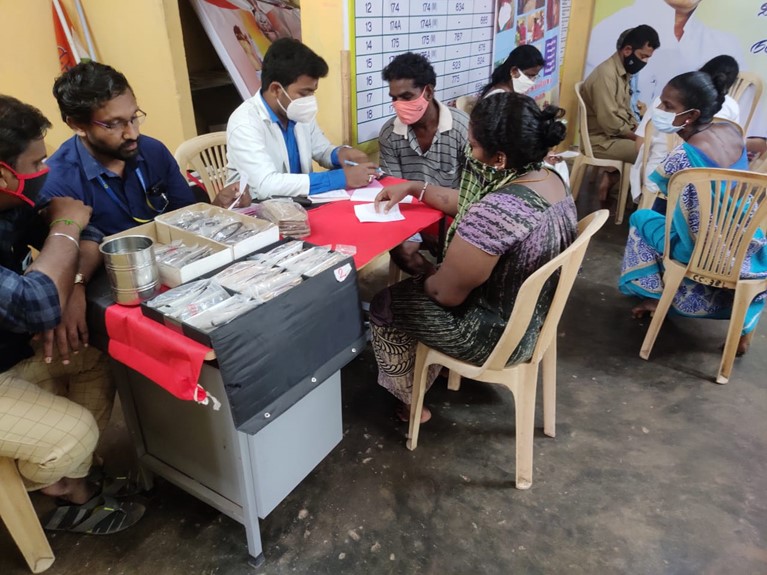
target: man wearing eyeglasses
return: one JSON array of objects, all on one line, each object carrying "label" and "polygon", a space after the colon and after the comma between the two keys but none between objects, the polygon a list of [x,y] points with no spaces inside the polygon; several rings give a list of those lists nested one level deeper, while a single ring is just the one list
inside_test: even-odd
[{"label": "man wearing eyeglasses", "polygon": [[[74,197],[93,209],[90,224],[104,235],[114,234],[153,220],[157,215],[195,203],[195,198],[176,161],[166,146],[156,139],[140,134],[139,127],[147,115],[139,108],[134,94],[125,76],[109,66],[94,62],[80,63],[56,79],[53,89],[63,119],[75,134],[48,159],[49,176],[41,192],[39,206],[54,197]],[[87,328],[85,324],[85,290],[80,285],[68,303],[55,338],[60,350],[68,344],[75,350],[79,339],[87,345]],[[82,284],[88,281],[101,262],[97,241],[82,241],[80,267],[76,282]],[[236,198],[237,184],[222,191],[213,203],[227,208]],[[250,196],[244,193],[240,205],[244,207],[250,203]]]}]

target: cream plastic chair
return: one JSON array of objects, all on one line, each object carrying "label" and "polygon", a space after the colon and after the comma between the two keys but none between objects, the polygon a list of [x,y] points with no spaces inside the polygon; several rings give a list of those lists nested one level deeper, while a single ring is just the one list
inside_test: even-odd
[{"label": "cream plastic chair", "polygon": [[36,514],[14,460],[8,458],[0,457],[0,516],[25,559],[32,573],[41,573],[50,567],[55,559],[54,555]]},{"label": "cream plastic chair", "polygon": [[[533,440],[536,393],[539,363],[543,362],[543,391],[544,433],[552,438],[555,434],[556,377],[556,334],[559,321],[591,238],[603,225],[609,216],[608,210],[599,210],[584,218],[578,225],[579,234],[575,242],[558,256],[540,268],[525,280],[520,290],[506,328],[494,350],[482,366],[465,363],[419,343],[417,350],[414,375],[413,398],[410,415],[408,449],[414,450],[417,446],[428,368],[431,364],[439,364],[451,370],[449,383],[455,390],[462,376],[483,382],[500,384],[510,389],[515,401],[516,435],[516,488],[528,489],[532,483]],[[556,290],[531,358],[528,362],[507,366],[507,361],[523,337],[536,306],[540,292],[546,281],[561,269]]]},{"label": "cream plastic chair", "polygon": [[[663,292],[641,347],[640,357],[648,359],[666,314],[683,279],[687,278],[705,285],[735,290],[733,309],[729,324],[727,337],[716,381],[722,384],[729,382],[740,335],[744,324],[746,311],[755,296],[767,289],[767,279],[740,279],[740,270],[750,243],[756,231],[767,223],[767,176],[746,171],[710,168],[693,168],[679,171],[670,179],[663,266]],[[673,212],[682,191],[689,183],[696,187],[699,204],[701,228],[696,238],[690,262],[686,264],[671,259],[669,240]],[[701,193],[701,190],[724,190],[722,202],[712,202],[713,193]]]},{"label": "cream plastic chair", "polygon": [[579,110],[579,125],[581,148],[581,154],[575,158],[571,177],[571,189],[574,199],[576,199],[586,171],[590,166],[614,168],[618,170],[621,176],[620,187],[615,223],[620,224],[624,220],[625,209],[629,194],[631,163],[627,163],[617,160],[601,159],[594,156],[589,137],[586,106],[581,93],[583,82],[575,83],[575,92],[577,97]]},{"label": "cream plastic chair", "polygon": [[459,96],[456,101],[456,108],[470,115],[478,100],[478,96]]},{"label": "cream plastic chair", "polygon": [[191,168],[196,171],[205,188],[212,202],[226,184],[227,176],[226,132],[222,131],[198,136],[182,143],[175,152],[175,158],[185,178],[187,177],[187,169]]},{"label": "cream plastic chair", "polygon": [[767,153],[765,153],[760,156],[754,159],[751,163],[749,167],[750,171],[751,171],[763,174],[767,174]]},{"label": "cream plastic chair", "polygon": [[748,93],[752,94],[752,98],[750,108],[744,122],[742,122],[742,129],[747,133],[751,121],[759,104],[763,88],[763,81],[758,74],[750,72],[740,72],[736,81],[730,89],[729,95],[741,105],[741,120],[743,120],[745,111],[741,102],[742,98]]}]

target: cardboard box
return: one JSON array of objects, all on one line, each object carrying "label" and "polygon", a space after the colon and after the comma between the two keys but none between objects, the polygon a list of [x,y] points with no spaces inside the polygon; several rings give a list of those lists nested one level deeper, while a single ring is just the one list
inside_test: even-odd
[{"label": "cardboard box", "polygon": [[215,212],[222,217],[232,217],[247,225],[263,227],[263,231],[231,246],[235,260],[252,253],[263,247],[271,244],[279,240],[279,229],[273,224],[264,220],[245,215],[205,203],[199,203],[157,216],[154,220],[160,228],[171,228],[177,230],[186,231],[167,223],[174,219],[183,211],[204,212]]},{"label": "cardboard box", "polygon": [[187,245],[200,245],[210,247],[214,250],[212,254],[180,268],[158,264],[160,280],[164,285],[172,288],[197,278],[211,271],[231,263],[234,259],[233,247],[169,226],[159,226],[154,222],[150,222],[104,238],[104,241],[119,237],[134,235],[148,236],[158,244],[167,244],[175,240],[181,240]]}]

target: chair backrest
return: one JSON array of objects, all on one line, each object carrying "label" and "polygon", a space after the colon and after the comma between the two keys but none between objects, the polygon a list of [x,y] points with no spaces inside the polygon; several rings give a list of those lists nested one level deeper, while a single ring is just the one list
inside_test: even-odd
[{"label": "chair backrest", "polygon": [[589,136],[587,117],[587,109],[582,96],[582,87],[585,82],[581,81],[575,84],[574,88],[578,102],[579,116],[579,133],[581,149],[582,152],[586,157],[594,158]]},{"label": "chair backrest", "polygon": [[729,95],[739,103],[743,107],[742,99],[749,89],[753,87],[751,105],[747,115],[744,121],[744,116],[745,110],[741,109],[741,122],[743,129],[747,132],[748,128],[758,106],[760,101],[764,86],[763,81],[758,74],[751,72],[740,72],[736,81],[730,89]]},{"label": "chair backrest", "polygon": [[468,114],[471,114],[471,112],[475,106],[478,100],[478,96],[468,96],[464,95],[457,98],[456,103],[456,108]]},{"label": "chair backrest", "polygon": [[226,184],[227,176],[226,132],[221,131],[198,136],[182,143],[175,152],[175,158],[185,178],[189,167],[197,172],[209,196],[212,201]]},{"label": "chair backrest", "polygon": [[532,363],[540,361],[556,333],[561,316],[580,267],[591,237],[602,227],[609,216],[609,210],[601,209],[587,216],[578,223],[578,235],[575,241],[560,254],[537,270],[526,279],[518,292],[514,307],[503,334],[483,366],[483,370],[499,370],[503,369],[527,330],[537,304],[541,290],[546,282],[557,270],[561,270],[556,289],[530,361]]},{"label": "chair backrest", "polygon": [[716,287],[734,288],[739,280],[741,267],[754,234],[767,223],[767,175],[747,171],[713,168],[692,168],[679,171],[670,178],[668,189],[668,206],[666,224],[665,254],[670,254],[670,242],[672,217],[682,192],[689,184],[695,187],[699,208],[699,227],[687,273],[697,282]]},{"label": "chair backrest", "polygon": [[748,170],[755,172],[763,174],[767,174],[767,153],[763,153],[762,155],[755,158],[751,163]]}]

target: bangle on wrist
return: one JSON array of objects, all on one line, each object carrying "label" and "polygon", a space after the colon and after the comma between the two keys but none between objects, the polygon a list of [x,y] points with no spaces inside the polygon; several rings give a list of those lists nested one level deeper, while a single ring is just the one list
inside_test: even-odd
[{"label": "bangle on wrist", "polygon": [[54,220],[50,223],[50,227],[54,227],[53,226],[58,223],[62,223],[66,225],[73,225],[77,227],[80,232],[82,232],[82,228],[79,223],[71,219],[67,218],[59,218]]},{"label": "bangle on wrist", "polygon": [[417,200],[422,203],[424,194],[428,185],[428,182],[424,182]]},{"label": "bangle on wrist", "polygon": [[49,234],[49,237],[61,237],[65,238],[74,243],[78,250],[80,249],[79,242],[76,238],[67,234],[59,232],[56,232]]}]

